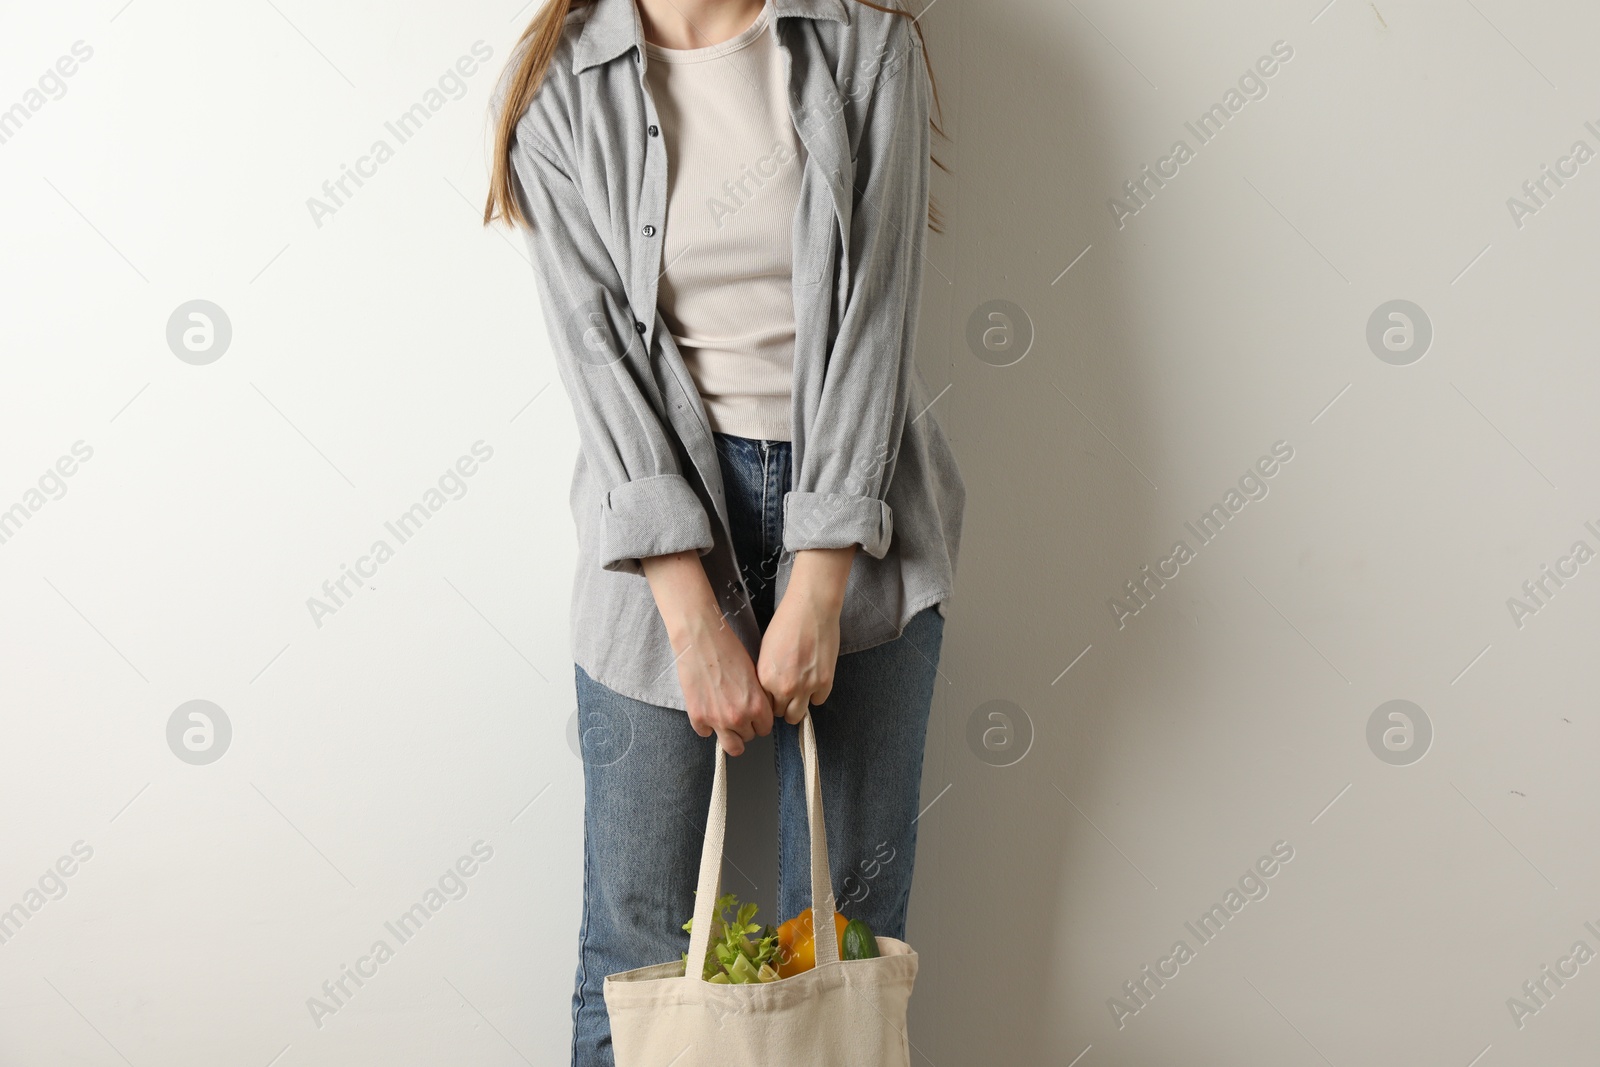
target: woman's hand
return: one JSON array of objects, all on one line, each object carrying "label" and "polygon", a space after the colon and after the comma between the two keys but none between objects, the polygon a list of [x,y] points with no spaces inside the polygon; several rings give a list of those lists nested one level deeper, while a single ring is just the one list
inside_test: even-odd
[{"label": "woman's hand", "polygon": [[757,668],[760,683],[771,697],[774,713],[793,725],[802,722],[811,704],[822,704],[831,693],[840,643],[839,620],[848,576],[856,549],[853,545],[843,549],[813,549],[797,552],[787,587],[763,636]]},{"label": "woman's hand", "polygon": [[677,658],[677,670],[692,727],[702,738],[716,733],[723,750],[733,757],[742,754],[745,742],[770,734],[773,722],[772,706],[747,650],[723,617],[696,551],[646,558],[641,561]]}]

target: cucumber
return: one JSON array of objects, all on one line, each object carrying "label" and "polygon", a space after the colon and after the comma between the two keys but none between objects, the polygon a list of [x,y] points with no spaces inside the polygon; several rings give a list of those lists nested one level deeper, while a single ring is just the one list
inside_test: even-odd
[{"label": "cucumber", "polygon": [[845,928],[843,938],[843,950],[842,959],[847,960],[872,959],[880,956],[876,938],[869,925],[862,920],[856,919],[849,922]]}]

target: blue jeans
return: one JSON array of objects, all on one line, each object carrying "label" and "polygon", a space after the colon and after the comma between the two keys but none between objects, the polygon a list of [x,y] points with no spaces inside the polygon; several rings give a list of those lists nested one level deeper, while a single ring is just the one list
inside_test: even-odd
[{"label": "blue jeans", "polygon": [[[717,740],[696,735],[685,713],[625,697],[600,684],[575,665],[585,784],[584,901],[574,999],[573,1067],[614,1067],[602,982],[605,975],[680,958],[689,945],[681,924],[692,915]],[[839,658],[829,699],[811,709],[819,752],[833,886],[840,912],[866,921],[878,935],[903,939],[912,879],[924,746],[944,622],[935,606],[914,615],[898,639]],[[782,499],[789,487],[790,444],[714,434],[726,488],[735,548],[763,633],[774,611],[773,585],[782,544]],[[798,728],[779,719],[773,725],[779,788],[778,915],[760,920],[775,925],[809,907],[809,844]]]}]

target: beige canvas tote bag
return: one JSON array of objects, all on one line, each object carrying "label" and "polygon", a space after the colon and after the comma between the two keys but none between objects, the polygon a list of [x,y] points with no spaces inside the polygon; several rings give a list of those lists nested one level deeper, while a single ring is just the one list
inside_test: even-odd
[{"label": "beige canvas tote bag", "polygon": [[[726,757],[719,743],[715,748],[715,771],[686,967],[678,960],[609,975],[603,987],[619,1067],[910,1067],[906,1030],[907,1008],[918,966],[918,955],[904,941],[878,936],[879,958],[843,961],[836,937],[818,936],[814,969],[768,983],[714,984],[701,980],[720,885],[727,807]],[[832,916],[834,909],[814,723],[809,712],[801,724],[810,839],[813,916]],[[830,921],[813,923],[819,931],[832,931]]]}]

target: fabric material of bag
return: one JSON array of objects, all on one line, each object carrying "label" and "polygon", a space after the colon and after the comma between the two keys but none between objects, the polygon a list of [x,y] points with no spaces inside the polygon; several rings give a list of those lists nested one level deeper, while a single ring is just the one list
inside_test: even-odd
[{"label": "fabric material of bag", "polygon": [[[604,986],[617,1067],[747,1067],[788,1064],[890,1067],[909,1067],[909,1045],[906,1035],[907,1010],[918,966],[918,955],[902,940],[878,936],[879,958],[841,961],[837,939],[824,936],[816,939],[816,964],[811,970],[770,983],[714,985],[701,979],[721,878],[727,810],[726,754],[717,745],[711,796],[687,963],[672,961],[607,976]],[[814,915],[829,916],[835,913],[814,722],[809,714],[800,726],[811,849],[811,880]]]}]

